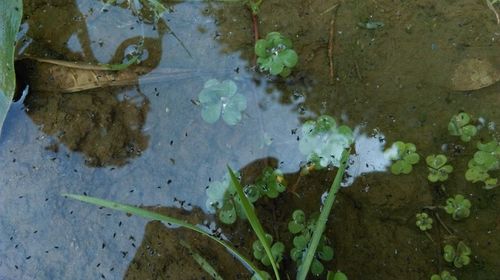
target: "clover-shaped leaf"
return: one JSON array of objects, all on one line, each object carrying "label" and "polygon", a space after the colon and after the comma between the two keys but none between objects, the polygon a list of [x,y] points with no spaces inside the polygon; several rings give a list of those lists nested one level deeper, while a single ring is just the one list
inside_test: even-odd
[{"label": "clover-shaped leaf", "polygon": [[471,249],[462,241],[460,241],[455,249],[454,247],[450,245],[446,245],[443,250],[443,256],[445,260],[446,261],[452,263],[455,267],[460,268],[470,263],[470,259]]},{"label": "clover-shaped leaf", "polygon": [[324,265],[317,259],[313,259],[310,269],[312,274],[318,276],[324,271]]},{"label": "clover-shaped leaf", "polygon": [[289,231],[293,234],[295,234],[301,232],[305,227],[305,215],[303,211],[301,210],[295,210],[292,215],[292,221],[289,222],[288,227]]},{"label": "clover-shaped leaf", "polygon": [[467,113],[463,112],[453,116],[448,125],[448,129],[450,134],[454,136],[460,136],[461,140],[465,142],[469,142],[473,136],[477,135],[477,129],[474,125],[470,124],[471,118]]},{"label": "clover-shaped leaf", "polygon": [[316,120],[311,120],[304,123],[301,129],[301,137],[299,143],[299,149],[301,153],[307,156],[308,161],[312,163],[316,168],[320,169],[330,165],[335,166],[339,166],[342,152],[352,144],[354,140],[353,132],[348,126],[337,126],[334,118],[324,115],[326,116],[321,116]]},{"label": "clover-shaped leaf", "polygon": [[428,166],[429,173],[428,178],[429,181],[434,182],[440,181],[444,181],[448,179],[448,174],[452,172],[453,171],[453,167],[451,165],[447,164],[447,159],[445,155],[440,154],[438,155],[431,155],[426,158],[426,162]]},{"label": "clover-shaped leaf", "polygon": [[[253,254],[255,258],[261,261],[261,263],[267,266],[271,265],[271,263],[260,240],[256,240],[253,244],[252,246],[253,250]],[[277,263],[281,262],[285,248],[284,244],[281,242],[275,242],[271,247],[271,252],[276,263]],[[272,245],[273,239],[271,235],[266,233],[266,238],[270,245],[271,243]]]},{"label": "clover-shaped leaf", "polygon": [[396,141],[386,152],[389,156],[390,159],[396,161],[390,166],[391,173],[396,175],[403,174],[409,174],[412,170],[413,165],[419,162],[420,156],[416,152],[416,146],[411,143],[405,143],[401,141]]},{"label": "clover-shaped leaf", "polygon": [[431,217],[429,217],[427,213],[423,212],[421,213],[417,213],[416,216],[416,224],[420,229],[422,231],[430,230],[432,227],[433,221]]},{"label": "clover-shaped leaf", "polygon": [[471,204],[469,200],[467,199],[462,195],[458,194],[453,198],[448,198],[444,207],[445,211],[449,214],[452,215],[453,220],[460,220],[466,218],[470,215],[470,210]]},{"label": "clover-shaped leaf", "polygon": [[262,175],[259,177],[254,185],[251,185],[259,191],[260,195],[265,195],[270,198],[275,198],[281,193],[285,191],[286,189],[283,173],[278,169],[274,169],[270,167],[266,167],[263,171]]},{"label": "clover-shaped leaf", "polygon": [[245,110],[247,105],[245,96],[237,93],[237,85],[231,80],[226,80],[220,83],[217,79],[212,79],[207,81],[199,94],[198,98],[202,107],[201,115],[204,120],[209,123],[215,123],[220,117],[222,114],[222,119],[229,125],[235,125],[242,119],[241,112]]},{"label": "clover-shaped leaf", "polygon": [[466,180],[470,181],[474,183],[482,181],[485,185],[483,187],[486,189],[490,189],[494,188],[498,186],[498,179],[490,177],[489,171],[496,170],[500,168],[500,146],[497,140],[493,140],[486,143],[478,143],[477,146],[478,150],[468,164],[468,169],[465,175]]},{"label": "clover-shaped leaf", "polygon": [[231,224],[235,222],[238,217],[240,218],[247,219],[242,208],[241,202],[236,194],[236,190],[230,181],[227,175],[225,175],[222,181],[214,181],[210,183],[206,190],[207,198],[206,205],[209,212],[213,213],[218,211],[218,217],[220,221],[226,224]]},{"label": "clover-shaped leaf", "polygon": [[444,259],[448,262],[452,262],[455,258],[456,254],[455,252],[455,248],[453,246],[449,245],[445,245],[444,249],[443,250],[444,253],[443,254]]},{"label": "clover-shaped leaf", "polygon": [[291,73],[291,69],[298,63],[298,55],[292,48],[292,42],[287,38],[277,32],[272,32],[267,34],[266,38],[258,40],[255,45],[255,53],[257,56],[257,62],[261,70],[266,71],[273,75],[279,75],[283,77],[287,77]]},{"label": "clover-shaped leaf", "polygon": [[449,271],[444,270],[438,275],[439,274],[435,274],[431,276],[431,280],[457,280],[457,278],[455,276],[451,275]]},{"label": "clover-shaped leaf", "polygon": [[329,246],[325,245],[323,246],[322,246],[321,250],[317,252],[319,259],[323,260],[324,261],[329,261],[333,259],[334,253],[333,248]]}]

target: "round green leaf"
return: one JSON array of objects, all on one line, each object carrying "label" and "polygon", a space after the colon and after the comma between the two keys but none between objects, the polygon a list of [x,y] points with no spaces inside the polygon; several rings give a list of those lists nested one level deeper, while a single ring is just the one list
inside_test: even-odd
[{"label": "round green leaf", "polygon": [[285,66],[291,68],[295,66],[297,64],[298,60],[298,56],[296,52],[294,50],[290,49],[285,49],[287,50],[282,51],[279,55]]},{"label": "round green leaf", "polygon": [[337,271],[334,275],[332,280],[348,280],[347,275],[340,271]]},{"label": "round green leaf", "polygon": [[307,246],[308,240],[302,235],[298,235],[300,236],[296,236],[293,240],[294,247],[301,250],[302,249],[303,249]]},{"label": "round green leaf", "polygon": [[318,252],[318,257],[322,260],[327,261],[331,261],[329,260],[333,259],[334,253],[333,248],[329,246],[323,246],[322,250]]},{"label": "round green leaf", "polygon": [[311,273],[317,276],[318,276],[324,271],[324,267],[322,263],[316,259],[313,259],[310,269],[311,269]]},{"label": "round green leaf", "polygon": [[277,75],[280,74],[283,70],[284,69],[284,65],[281,61],[277,61],[277,59],[270,64],[269,72],[273,75]]},{"label": "round green leaf", "polygon": [[259,57],[266,57],[269,55],[267,51],[268,45],[267,41],[263,39],[261,39],[257,41],[255,45],[255,54]]},{"label": "round green leaf", "polygon": [[204,121],[211,124],[216,122],[219,118],[221,113],[222,103],[218,102],[213,104],[208,104],[202,108],[201,114]]},{"label": "round green leaf", "polygon": [[420,158],[420,156],[416,153],[411,153],[407,155],[403,158],[407,163],[414,165],[412,164],[414,164],[418,163]]},{"label": "round green leaf", "polygon": [[224,205],[220,210],[218,215],[221,222],[227,224],[233,224],[236,220],[237,216],[235,208],[232,202],[224,204]]},{"label": "round green leaf", "polygon": [[455,258],[455,249],[450,245],[446,245],[444,248],[444,252],[443,256],[446,261],[448,262],[452,262]]}]

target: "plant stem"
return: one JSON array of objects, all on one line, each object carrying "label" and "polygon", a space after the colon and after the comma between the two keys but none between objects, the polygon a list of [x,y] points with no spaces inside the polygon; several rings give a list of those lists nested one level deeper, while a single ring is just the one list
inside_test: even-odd
[{"label": "plant stem", "polygon": [[327,221],[335,200],[336,194],[339,191],[341,182],[343,177],[350,153],[350,148],[344,150],[340,161],[340,165],[327,197],[324,204],[323,208],[317,221],[315,227],[311,241],[308,247],[306,256],[301,266],[297,276],[297,280],[305,280],[314,257],[320,240],[323,233],[325,229]]}]

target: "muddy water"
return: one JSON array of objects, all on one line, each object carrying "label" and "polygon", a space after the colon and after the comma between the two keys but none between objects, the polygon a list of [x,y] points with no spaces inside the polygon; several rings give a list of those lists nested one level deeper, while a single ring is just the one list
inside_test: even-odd
[{"label": "muddy water", "polygon": [[[155,26],[151,15],[132,13],[126,6],[105,6],[97,1],[36,1],[26,4],[18,55],[87,62],[118,63],[145,36],[147,41],[145,62],[154,68],[131,87],[98,89],[90,92],[66,94],[31,92],[11,107],[0,141],[0,216],[0,279],[199,279],[207,277],[178,242],[183,237],[210,260],[227,279],[248,278],[245,269],[210,242],[186,232],[166,229],[165,225],[64,199],[59,193],[82,193],[132,204],[160,207],[161,211],[200,223],[211,223],[215,217],[205,214],[205,186],[224,177],[227,164],[240,171],[249,182],[266,165],[278,166],[285,172],[287,181],[294,183],[305,157],[300,154],[295,130],[306,120],[326,113],[358,130],[357,162],[349,168],[354,181],[339,194],[327,230],[328,239],[335,249],[335,257],[328,267],[342,270],[352,279],[426,279],[445,268],[461,279],[498,279],[500,275],[500,203],[497,189],[486,191],[464,180],[465,165],[476,149],[447,134],[447,123],[452,115],[462,110],[496,123],[500,122],[500,83],[471,93],[451,91],[449,82],[456,63],[465,58],[482,58],[498,61],[500,30],[493,15],[481,1],[359,1],[343,2],[319,1],[263,1],[259,18],[260,34],[278,30],[291,38],[300,57],[299,65],[289,79],[271,79],[255,71],[253,60],[253,40],[252,21],[248,10],[241,4],[176,4]],[[333,171],[314,173],[302,179],[297,188],[300,199],[289,192],[272,201],[261,200],[257,207],[265,227],[289,246],[292,238],[286,233],[286,222],[295,208],[303,208],[308,214],[320,209],[320,196],[331,183]],[[249,102],[242,121],[235,127],[220,121],[212,125],[203,121],[195,101],[206,79],[234,79]],[[382,161],[380,151],[397,140],[415,143],[421,156],[442,152],[450,158],[456,170],[444,184],[431,184],[426,180],[427,170],[422,162],[408,176],[395,176],[386,171],[387,163]],[[452,235],[436,224],[430,234],[434,242],[416,228],[414,215],[425,206],[442,205],[447,197],[459,193],[466,195],[473,204],[471,217],[457,224],[441,210],[440,217],[452,230]],[[472,249],[472,264],[462,269],[455,269],[442,260],[441,247],[459,240],[465,241]],[[222,226],[222,232],[249,257],[254,238],[245,222],[232,226]],[[170,72],[165,69],[191,70],[193,74],[186,77],[165,74],[159,82],[151,83],[147,77]],[[371,30],[358,26],[369,19],[384,22],[383,28]],[[286,257],[284,273],[293,279],[295,267]],[[334,78],[330,78],[329,47],[334,57]],[[333,27],[334,46],[328,46]]]}]

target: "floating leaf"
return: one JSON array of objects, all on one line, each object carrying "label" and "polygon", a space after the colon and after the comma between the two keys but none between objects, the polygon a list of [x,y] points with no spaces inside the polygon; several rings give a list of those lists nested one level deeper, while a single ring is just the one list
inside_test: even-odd
[{"label": "floating leaf", "polygon": [[433,222],[432,218],[427,215],[429,214],[422,212],[424,213],[420,213],[416,214],[416,220],[417,218],[416,224],[418,228],[422,231],[430,230],[432,227]]},{"label": "floating leaf", "polygon": [[431,276],[431,280],[457,280],[457,278],[450,274],[448,271],[444,270],[445,271],[442,271],[440,275],[435,274]]},{"label": "floating leaf", "polygon": [[390,159],[396,161],[392,164],[390,169],[392,173],[396,175],[403,174],[409,174],[412,170],[412,166],[419,162],[420,156],[416,152],[416,146],[412,143],[405,143],[401,141],[397,141],[387,150],[385,152],[389,157]]},{"label": "floating leaf", "polygon": [[477,129],[474,125],[470,124],[471,118],[467,113],[463,112],[453,116],[448,125],[448,130],[451,135],[456,136],[460,136],[461,140],[465,142],[469,142],[473,136],[477,135]]},{"label": "floating leaf", "polygon": [[201,115],[204,120],[209,123],[215,123],[220,118],[221,114],[223,119],[228,125],[236,125],[241,119],[241,112],[245,110],[247,105],[246,97],[237,93],[237,85],[231,80],[227,80],[220,82],[214,79],[211,79],[206,82],[198,97],[202,107]]},{"label": "floating leaf", "polygon": [[428,166],[429,173],[428,178],[428,180],[432,182],[445,181],[448,179],[448,175],[453,171],[453,167],[451,165],[447,165],[447,157],[444,155],[441,154],[437,155],[431,155],[426,158],[426,162]]},{"label": "floating leaf", "polygon": [[463,197],[465,196],[459,194],[452,198],[448,198],[444,207],[445,211],[449,214],[452,215],[453,220],[460,220],[466,218],[470,215],[470,210],[471,204],[469,200]]},{"label": "floating leaf", "polygon": [[353,132],[348,126],[337,126],[335,119],[326,115],[325,116],[321,116],[316,120],[311,120],[304,123],[301,129],[301,137],[299,143],[299,149],[302,154],[307,155],[307,159],[319,169],[330,165],[335,166],[339,166],[342,152],[352,144],[354,140]]},{"label": "floating leaf", "polygon": [[265,39],[258,40],[255,45],[255,53],[257,56],[257,63],[262,71],[267,71],[273,75],[279,75],[283,77],[287,77],[291,73],[291,69],[298,63],[298,55],[292,48],[292,42],[287,38],[277,32],[269,32]]}]

